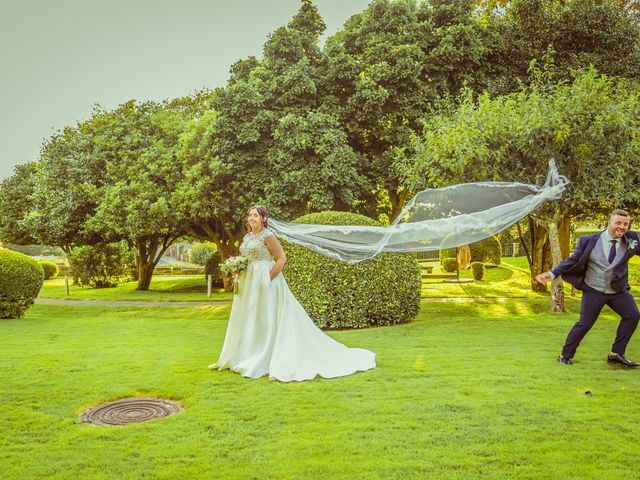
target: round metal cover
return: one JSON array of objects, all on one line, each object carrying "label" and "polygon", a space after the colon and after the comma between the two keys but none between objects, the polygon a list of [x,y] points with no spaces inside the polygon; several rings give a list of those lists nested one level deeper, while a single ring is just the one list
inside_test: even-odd
[{"label": "round metal cover", "polygon": [[101,425],[112,426],[143,422],[164,417],[179,412],[181,409],[179,405],[173,402],[167,400],[152,398],[130,398],[106,403],[92,408],[88,411],[80,416],[80,423],[90,423],[96,425]]}]

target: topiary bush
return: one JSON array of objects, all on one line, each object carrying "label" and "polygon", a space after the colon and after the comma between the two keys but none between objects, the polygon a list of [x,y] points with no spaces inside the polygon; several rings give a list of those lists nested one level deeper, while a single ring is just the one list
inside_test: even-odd
[{"label": "topiary bush", "polygon": [[[372,259],[354,264],[348,264],[322,255],[300,246],[283,241],[282,244],[288,259],[283,272],[293,293],[320,328],[360,328],[377,325],[390,325],[409,322],[419,311],[421,287],[421,271],[415,256],[410,254],[390,253],[379,254]],[[376,221],[362,215],[346,212],[321,212],[300,217],[295,223],[335,225],[381,225]]]},{"label": "topiary bush", "polygon": [[485,272],[485,267],[483,263],[481,262],[472,262],[471,265],[472,275],[475,280],[482,280],[483,277]]},{"label": "topiary bush", "polygon": [[132,253],[124,242],[81,246],[73,249],[68,257],[72,274],[80,286],[89,285],[95,288],[115,287],[121,279],[125,278],[134,260]]},{"label": "topiary bush", "polygon": [[205,265],[205,281],[208,275],[212,275],[212,284],[219,287],[223,285],[222,274],[220,267],[220,257],[218,253],[214,253],[207,261]]},{"label": "topiary bush", "polygon": [[443,259],[442,263],[442,267],[445,272],[451,273],[456,271],[457,263],[457,259],[452,257],[447,258]]},{"label": "topiary bush", "polygon": [[5,249],[0,249],[0,318],[21,318],[37,297],[44,281],[44,271],[37,261],[23,254]]},{"label": "topiary bush", "polygon": [[439,251],[439,259],[440,264],[444,269],[444,260],[448,258],[456,258],[456,250],[455,248],[451,248],[449,249],[443,249]]},{"label": "topiary bush", "polygon": [[44,280],[49,280],[49,279],[57,277],[59,273],[59,269],[56,263],[48,260],[40,260],[39,263],[43,269],[44,273]]},{"label": "topiary bush", "polygon": [[470,245],[471,255],[471,262],[475,262],[490,263],[494,265],[501,265],[502,250],[500,242],[494,235],[479,242],[474,243]]}]

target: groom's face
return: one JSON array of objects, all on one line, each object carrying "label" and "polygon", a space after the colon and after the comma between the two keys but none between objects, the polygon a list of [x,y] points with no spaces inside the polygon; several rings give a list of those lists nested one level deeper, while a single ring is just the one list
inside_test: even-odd
[{"label": "groom's face", "polygon": [[615,239],[620,238],[628,231],[630,223],[630,217],[626,216],[618,215],[613,215],[610,219],[608,225],[608,232],[611,237]]}]

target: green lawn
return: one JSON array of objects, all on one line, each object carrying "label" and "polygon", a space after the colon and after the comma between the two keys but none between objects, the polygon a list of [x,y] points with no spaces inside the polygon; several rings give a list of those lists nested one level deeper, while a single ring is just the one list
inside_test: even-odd
[{"label": "green lawn", "polygon": [[[523,257],[504,257],[499,267],[486,269],[483,280],[467,283],[456,283],[444,282],[439,279],[422,281],[422,298],[477,298],[546,298],[546,293],[531,292],[527,260]],[[115,288],[90,288],[71,285],[70,300],[111,300],[179,302],[229,301],[234,296],[220,289],[214,289],[211,298],[207,298],[207,288],[203,275],[187,275],[179,276],[155,275],[147,292],[136,291],[137,282],[127,282]],[[63,278],[58,278],[46,281],[39,297],[48,298],[66,298]],[[630,282],[634,285],[640,285],[640,258],[634,257],[631,262]],[[430,263],[434,268],[433,273],[443,273],[438,262]],[[460,278],[471,278],[471,270],[460,271]],[[566,284],[568,296],[571,292],[571,286]]]},{"label": "green lawn", "polygon": [[45,281],[39,297],[78,300],[108,300],[131,301],[164,301],[168,302],[187,301],[224,301],[232,299],[233,294],[220,289],[213,289],[211,298],[207,298],[207,286],[203,275],[168,276],[162,275],[154,275],[149,291],[136,291],[137,282],[126,282],[114,288],[95,288],[70,285],[70,296],[66,297],[64,278],[60,277]]},{"label": "green lawn", "polygon": [[[525,257],[518,257],[514,258],[504,257],[499,266],[485,269],[485,274],[482,280],[469,283],[446,282],[439,279],[425,279],[422,286],[422,298],[458,297],[462,298],[477,297],[516,297],[539,298],[546,295],[531,291],[529,268]],[[461,270],[460,279],[472,279],[471,270]],[[437,262],[429,263],[434,268],[433,273],[438,274],[444,273]]]},{"label": "green lawn", "polygon": [[[422,287],[422,298],[460,297],[465,298],[474,297],[495,298],[500,297],[541,298],[547,295],[531,291],[528,266],[525,257],[510,258],[506,256],[498,267],[486,269],[483,280],[470,283],[452,283],[429,279],[424,281]],[[146,292],[135,291],[137,282],[128,282],[115,288],[97,289],[87,287],[71,286],[69,300],[118,300],[141,301],[218,301],[231,300],[231,294],[215,288],[210,299],[206,295],[206,284],[203,276],[173,276],[155,275],[152,280],[150,290]],[[45,281],[40,297],[49,298],[66,298],[63,277]],[[640,282],[640,260],[634,262],[637,278]],[[434,268],[434,273],[443,273],[438,263],[430,263]],[[461,278],[471,278],[471,271],[461,271]],[[568,285],[568,292],[572,291]]]},{"label": "green lawn", "polygon": [[[286,384],[265,379],[249,380],[229,372],[214,372],[206,369],[220,351],[229,312],[229,305],[175,308],[34,306],[23,320],[0,320],[0,389],[2,396],[0,423],[0,479],[13,479],[282,479],[424,478],[561,479],[637,478],[635,452],[640,431],[640,372],[609,367],[605,361],[617,324],[610,311],[600,319],[579,350],[575,365],[566,368],[554,361],[568,330],[577,317],[578,301],[567,300],[568,315],[546,314],[547,299],[525,301],[466,303],[437,302],[423,304],[420,316],[409,325],[329,333],[347,345],[368,348],[377,353],[378,368],[345,378]],[[129,396],[159,396],[180,402],[186,410],[165,419],[122,427],[97,427],[74,423],[89,406]],[[628,352],[632,359],[640,358],[640,343],[634,338]]]}]

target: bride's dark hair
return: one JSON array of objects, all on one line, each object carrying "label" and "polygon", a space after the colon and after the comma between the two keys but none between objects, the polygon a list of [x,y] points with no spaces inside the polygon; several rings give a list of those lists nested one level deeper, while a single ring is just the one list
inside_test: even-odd
[{"label": "bride's dark hair", "polygon": [[[255,209],[259,215],[261,219],[261,221],[263,228],[268,228],[268,221],[269,215],[267,210],[265,206],[260,205],[256,205],[247,210],[247,216],[251,211]],[[251,232],[251,228],[249,224],[247,223],[246,227],[248,232]]]}]

